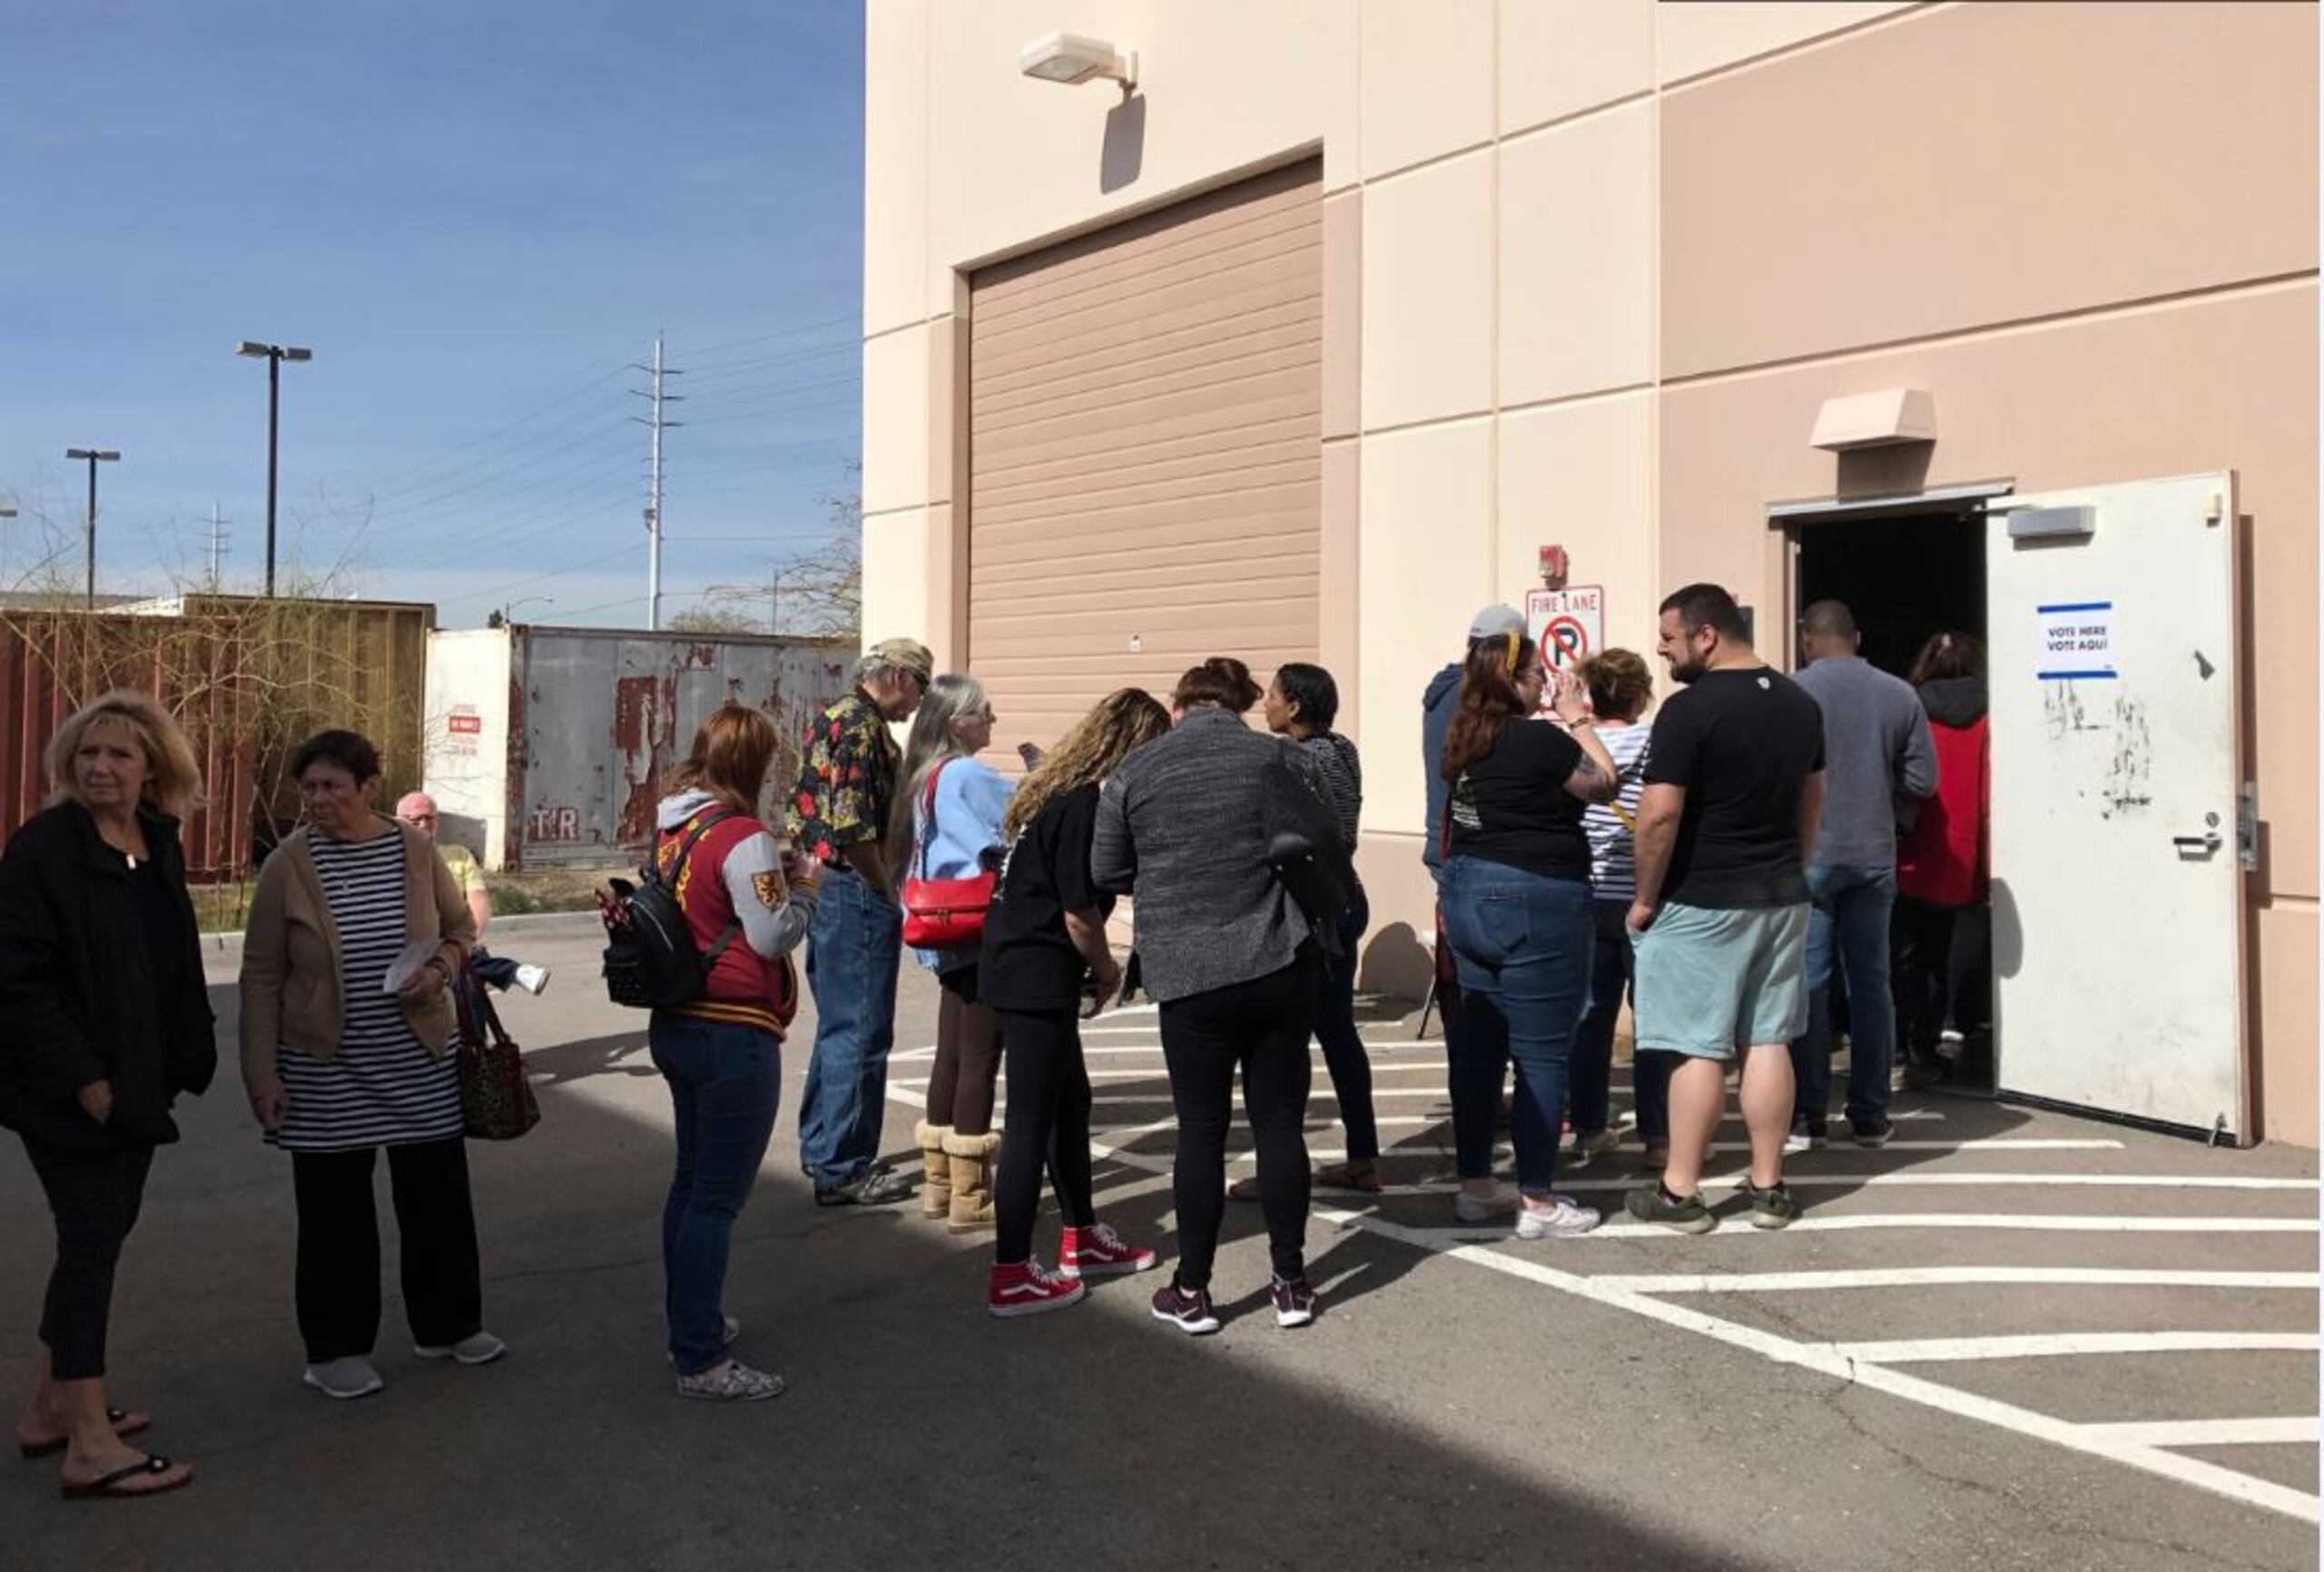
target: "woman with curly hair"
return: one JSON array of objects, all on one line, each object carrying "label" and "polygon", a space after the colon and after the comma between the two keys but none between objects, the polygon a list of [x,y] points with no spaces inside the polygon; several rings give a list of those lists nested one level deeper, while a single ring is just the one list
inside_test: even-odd
[{"label": "woman with curly hair", "polygon": [[[1169,712],[1141,689],[1123,689],[1103,699],[1027,777],[1009,801],[1002,828],[1009,847],[985,928],[979,991],[1000,1019],[1009,1088],[995,1202],[997,1237],[987,1307],[995,1317],[1014,1317],[1064,1307],[1085,1297],[1085,1276],[1144,1271],[1156,1263],[1154,1251],[1131,1247],[1096,1217],[1092,1200],[1089,1143],[1090,1090],[1078,1027],[1085,1000],[1093,1015],[1119,985],[1120,972],[1107,942],[1106,922],[1113,903],[1090,877],[1091,849],[1101,784],[1132,752],[1170,731]],[[1058,1272],[1050,1273],[1031,1253],[1031,1233],[1046,1158],[1065,1220]]]}]

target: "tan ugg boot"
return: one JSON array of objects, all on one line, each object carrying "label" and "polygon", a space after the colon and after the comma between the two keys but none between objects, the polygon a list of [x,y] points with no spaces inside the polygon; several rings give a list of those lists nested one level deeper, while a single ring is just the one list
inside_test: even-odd
[{"label": "tan ugg boot", "polygon": [[948,1228],[951,1233],[964,1234],[988,1231],[995,1226],[992,1182],[1000,1139],[998,1132],[966,1136],[948,1130],[942,1137],[943,1149],[950,1160],[951,1188]]},{"label": "tan ugg boot", "polygon": [[915,1137],[923,1160],[924,1182],[921,1192],[922,1214],[929,1219],[942,1219],[950,1215],[952,1186],[950,1162],[943,1145],[951,1133],[950,1127],[934,1125],[923,1120],[915,1125]]}]

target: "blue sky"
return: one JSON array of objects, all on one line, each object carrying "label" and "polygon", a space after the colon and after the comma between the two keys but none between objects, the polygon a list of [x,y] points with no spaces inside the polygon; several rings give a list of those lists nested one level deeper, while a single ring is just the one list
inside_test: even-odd
[{"label": "blue sky", "polygon": [[84,470],[62,457],[69,445],[122,449],[100,477],[100,588],[159,592],[200,573],[212,501],[229,520],[228,587],[254,586],[264,555],[265,363],[233,355],[243,338],[312,346],[312,364],[284,367],[279,560],[367,595],[436,600],[444,626],[476,625],[491,606],[531,595],[524,619],[637,625],[643,621],[645,437],[635,362],[665,329],[684,427],[668,434],[665,614],[695,604],[706,585],[765,577],[769,556],[809,547],[827,531],[818,496],[850,490],[858,434],[862,21],[857,0],[695,0],[672,8],[581,0],[376,5],[0,0],[0,493],[25,516],[0,523],[0,588],[17,583],[60,543],[77,583]]}]

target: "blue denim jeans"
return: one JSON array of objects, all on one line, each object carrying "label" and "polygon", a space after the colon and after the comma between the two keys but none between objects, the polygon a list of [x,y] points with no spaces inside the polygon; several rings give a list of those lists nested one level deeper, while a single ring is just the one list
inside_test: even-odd
[{"label": "blue denim jeans", "polygon": [[740,1025],[694,1019],[657,1010],[648,1028],[652,1057],[671,1092],[675,1125],[675,1168],[664,1212],[663,1235],[668,1351],[680,1374],[696,1374],[724,1359],[723,1294],[733,1227],[750,1195],[774,1125],[781,1082],[780,1042],[772,1033]]},{"label": "blue denim jeans", "polygon": [[1560,1125],[1566,1102],[1570,1053],[1589,995],[1594,937],[1591,892],[1586,882],[1553,879],[1496,863],[1457,855],[1447,861],[1443,888],[1446,926],[1459,971],[1462,1012],[1452,1076],[1456,1167],[1462,1179],[1487,1178],[1492,1173],[1492,1131],[1505,1066],[1514,1060],[1518,1076],[1512,1123],[1520,1188],[1531,1195],[1546,1196],[1553,1186]]},{"label": "blue denim jeans", "polygon": [[819,1191],[832,1189],[862,1177],[880,1154],[887,1066],[892,1045],[898,970],[901,949],[901,910],[891,899],[875,891],[852,870],[827,868],[809,938],[806,978],[816,1012],[816,1032],[803,1094],[799,1130],[802,1164]]},{"label": "blue denim jeans", "polygon": [[1368,1057],[1354,1017],[1354,997],[1358,965],[1358,944],[1369,920],[1368,899],[1360,887],[1352,904],[1343,917],[1337,932],[1343,954],[1326,961],[1321,978],[1315,1029],[1333,1086],[1345,1135],[1346,1158],[1351,1161],[1372,1160],[1380,1154]]},{"label": "blue denim jeans", "polygon": [[1804,1036],[1790,1044],[1796,1079],[1795,1128],[1828,1115],[1834,1037],[1832,992],[1836,970],[1847,990],[1852,1047],[1846,1115],[1852,1122],[1873,1123],[1887,1117],[1895,1041],[1895,1019],[1890,980],[1890,924],[1897,889],[1893,867],[1810,866],[1806,871],[1812,904],[1806,953],[1808,1023]]}]

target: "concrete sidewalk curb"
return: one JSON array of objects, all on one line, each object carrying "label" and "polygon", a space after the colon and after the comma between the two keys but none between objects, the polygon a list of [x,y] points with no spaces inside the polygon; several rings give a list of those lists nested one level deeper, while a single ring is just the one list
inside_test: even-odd
[{"label": "concrete sidewalk curb", "polygon": [[[551,938],[576,938],[602,931],[601,920],[594,909],[588,911],[516,914],[493,917],[488,934],[496,938],[505,932],[532,934]],[[239,955],[243,942],[241,932],[212,932],[201,935],[202,948],[205,957],[227,954]]]}]

